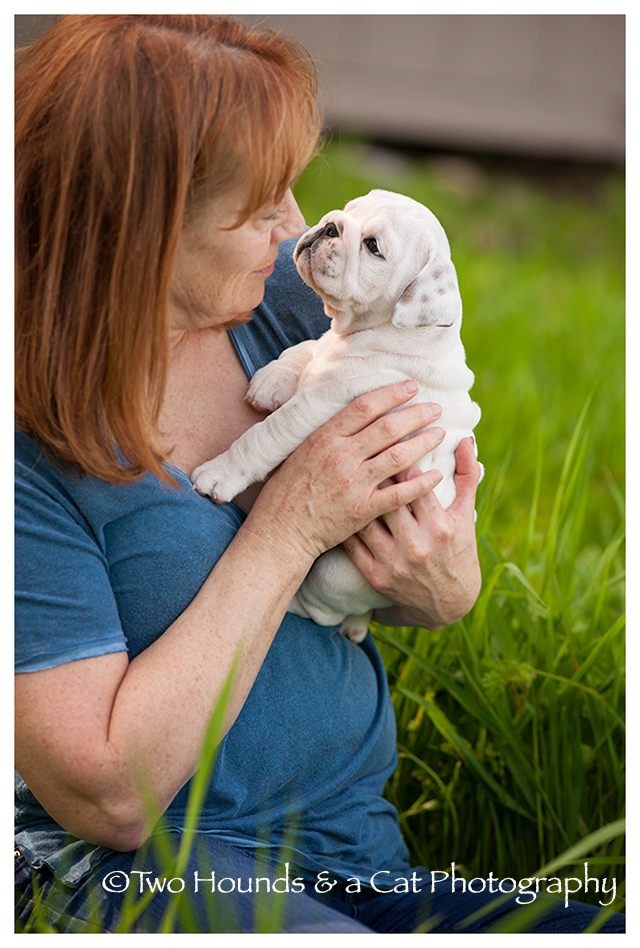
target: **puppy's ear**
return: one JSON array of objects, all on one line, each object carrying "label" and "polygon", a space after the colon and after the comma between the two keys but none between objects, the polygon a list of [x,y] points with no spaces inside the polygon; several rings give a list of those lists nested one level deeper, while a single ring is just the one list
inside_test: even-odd
[{"label": "puppy's ear", "polygon": [[449,326],[461,317],[462,308],[456,273],[452,262],[434,251],[421,272],[405,289],[395,305],[392,314],[392,323],[398,327]]}]

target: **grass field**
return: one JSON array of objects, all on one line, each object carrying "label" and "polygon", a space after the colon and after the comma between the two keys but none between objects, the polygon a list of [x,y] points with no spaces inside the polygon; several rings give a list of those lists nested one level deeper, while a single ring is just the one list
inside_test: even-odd
[{"label": "grass field", "polygon": [[623,588],[624,342],[624,201],[622,176],[613,175],[583,197],[570,188],[561,196],[536,182],[457,161],[398,158],[356,142],[335,142],[307,169],[295,191],[308,223],[375,186],[400,191],[430,206],[448,232],[463,299],[463,342],[476,379],[472,394],[484,413],[475,435],[487,473],[479,489],[477,526],[484,587],[476,607],[463,621],[432,634],[418,629],[375,629],[388,669],[397,714],[400,764],[387,792],[399,810],[407,841],[420,864],[445,868],[455,861],[459,874],[525,878],[596,831],[609,840],[582,843],[580,856],[562,871],[572,876],[588,857],[590,873],[618,880],[618,895],[623,889],[621,818],[624,804],[624,592]]},{"label": "grass field", "polygon": [[[622,179],[614,174],[586,196],[553,193],[528,179],[486,172],[476,165],[392,156],[353,141],[330,144],[297,182],[296,195],[308,224],[375,186],[404,192],[429,205],[447,229],[464,303],[463,340],[476,381],[472,394],[484,412],[476,434],[486,474],[479,491],[477,527],[484,586],[477,605],[463,621],[437,632],[373,627],[387,666],[397,716],[400,763],[386,791],[400,812],[403,830],[415,862],[446,871],[454,861],[458,875],[504,878],[579,876],[588,860],[590,875],[617,881],[617,909],[623,897],[624,713],[623,467],[624,463],[624,199]],[[206,779],[206,765],[194,780],[193,820]],[[120,930],[129,931],[138,910],[128,905]],[[277,917],[268,912],[259,931],[277,931]],[[175,876],[187,856],[165,854]],[[31,931],[53,931],[35,915]],[[175,903],[161,930],[173,930]],[[599,900],[593,891],[580,899]]]}]

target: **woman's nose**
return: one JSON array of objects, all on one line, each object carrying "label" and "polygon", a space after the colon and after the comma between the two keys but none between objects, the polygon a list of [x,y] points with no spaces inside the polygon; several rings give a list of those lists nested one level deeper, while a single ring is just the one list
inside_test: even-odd
[{"label": "woman's nose", "polygon": [[299,236],[305,231],[306,223],[291,190],[287,194],[286,216],[278,224],[274,231],[274,238],[279,241],[293,238]]}]

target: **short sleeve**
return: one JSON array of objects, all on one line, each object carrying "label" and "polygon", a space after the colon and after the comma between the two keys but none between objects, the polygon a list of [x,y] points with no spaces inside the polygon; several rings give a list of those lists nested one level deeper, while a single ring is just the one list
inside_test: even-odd
[{"label": "short sleeve", "polygon": [[126,643],[109,579],[107,562],[88,524],[63,490],[33,470],[19,464],[15,492],[15,535],[16,545],[15,568],[15,668],[17,672],[37,671],[74,660],[126,650]]}]

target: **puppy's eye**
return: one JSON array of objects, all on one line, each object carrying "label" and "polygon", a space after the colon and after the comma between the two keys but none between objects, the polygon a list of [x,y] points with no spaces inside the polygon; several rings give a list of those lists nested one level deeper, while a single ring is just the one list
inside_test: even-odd
[{"label": "puppy's eye", "polygon": [[364,243],[368,250],[375,256],[382,257],[383,256],[379,249],[376,238],[371,237],[364,240]]}]

